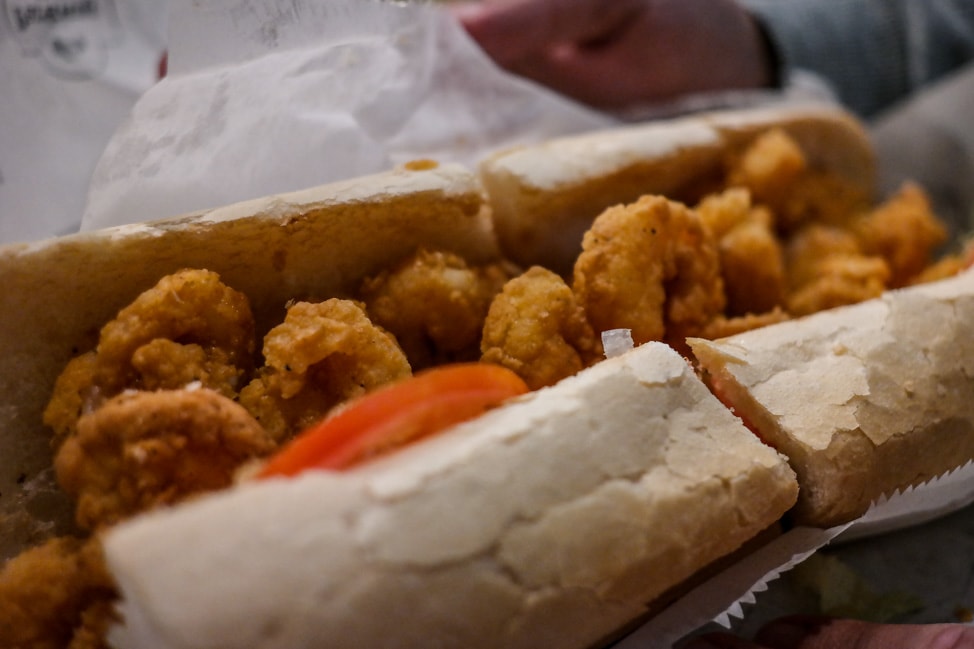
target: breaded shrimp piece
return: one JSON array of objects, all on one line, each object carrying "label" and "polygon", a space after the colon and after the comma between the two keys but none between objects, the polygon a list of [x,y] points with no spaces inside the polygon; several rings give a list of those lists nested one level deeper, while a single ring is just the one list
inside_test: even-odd
[{"label": "breaded shrimp piece", "polygon": [[277,440],[282,440],[317,421],[336,405],[387,383],[411,375],[410,364],[393,336],[369,320],[362,304],[353,301],[333,298],[319,303],[297,302],[288,309],[284,322],[271,330],[264,339],[265,365],[254,380],[241,391],[240,401]]},{"label": "breaded shrimp piece", "polygon": [[612,329],[631,329],[634,343],[641,344],[653,340],[673,340],[679,342],[686,336],[699,334],[711,320],[723,312],[726,302],[716,242],[697,213],[683,205],[658,196],[645,196],[631,204],[611,207],[598,216],[583,238],[582,249],[574,267],[573,290],[596,334]]},{"label": "breaded shrimp piece", "polygon": [[56,450],[63,441],[75,433],[78,418],[101,403],[100,393],[95,385],[95,376],[97,369],[97,355],[93,350],[73,358],[65,367],[56,381],[52,396],[43,413],[43,423],[53,430],[52,447]]},{"label": "breaded shrimp piece", "polygon": [[824,259],[836,255],[847,257],[862,255],[862,250],[856,237],[851,232],[837,227],[820,224],[812,224],[803,228],[788,240],[785,250],[785,257],[788,286],[793,290],[815,280],[819,275],[819,265]]},{"label": "breaded shrimp piece", "polygon": [[778,232],[789,233],[807,223],[814,222],[842,225],[867,209],[872,197],[848,181],[834,174],[810,167],[800,146],[793,138],[781,129],[773,129],[756,138],[737,158],[731,161],[727,177],[727,185],[749,188],[756,203],[766,205],[775,213]]},{"label": "breaded shrimp piece", "polygon": [[229,486],[238,467],[249,460],[265,456],[277,448],[274,440],[243,407],[214,391],[201,388],[193,390],[125,392],[109,400],[102,407],[79,418],[76,434],[65,440],[56,456],[54,465],[59,484],[77,500],[76,521],[82,529],[95,530],[160,505],[176,503],[192,495]]},{"label": "breaded shrimp piece", "polygon": [[364,282],[361,291],[361,297],[372,320],[395,336],[414,370],[445,362],[472,360],[478,356],[481,331],[491,301],[515,271],[500,264],[471,268],[463,258],[451,253],[420,251],[396,267]]},{"label": "breaded shrimp piece", "polygon": [[817,266],[818,272],[816,277],[799,288],[788,297],[787,308],[792,315],[800,316],[839,306],[855,303],[880,296],[886,288],[890,275],[889,267],[881,257],[858,255],[832,255],[821,260]]},{"label": "breaded shrimp piece", "polygon": [[140,295],[101,330],[97,348],[98,358],[97,384],[110,396],[125,388],[138,387],[142,377],[132,363],[133,354],[141,347],[159,338],[183,344],[196,344],[207,350],[214,348],[223,350],[231,365],[248,370],[252,367],[255,344],[254,322],[247,297],[222,283],[216,273],[204,270],[184,270],[163,278],[153,287]]},{"label": "breaded shrimp piece", "polygon": [[492,303],[485,322],[481,345],[482,361],[505,366],[521,376],[532,390],[551,385],[590,365],[602,356],[601,344],[585,317],[570,288],[560,276],[544,268],[535,266],[507,283]]},{"label": "breaded shrimp piece", "polygon": [[106,647],[105,634],[113,618],[111,605],[115,597],[115,589],[104,563],[99,542],[95,539],[84,541],[67,537],[50,539],[43,545],[27,550],[5,564],[0,572],[0,643],[3,647],[41,649],[101,649]]},{"label": "breaded shrimp piece", "polygon": [[727,297],[727,313],[733,317],[767,312],[783,304],[786,290],[784,255],[781,244],[774,231],[772,215],[765,207],[753,207],[748,189],[732,188],[707,197],[696,208],[703,221],[717,239],[721,271]]},{"label": "breaded shrimp piece", "polygon": [[735,335],[743,332],[786,321],[791,317],[780,306],[769,311],[758,314],[752,314],[730,318],[718,317],[709,324],[699,337],[706,339],[715,339]]},{"label": "breaded shrimp piece", "polygon": [[102,402],[126,389],[177,389],[195,381],[233,397],[252,372],[255,344],[254,322],[247,297],[222,283],[216,273],[202,270],[184,270],[164,278],[120,311],[117,317],[102,328],[96,350],[81,355],[70,361],[57,381],[44,415],[44,423],[55,430],[55,447],[74,432],[78,417],[100,406]]},{"label": "breaded shrimp piece", "polygon": [[913,183],[906,183],[889,199],[855,222],[853,229],[864,252],[868,254],[881,256],[888,262],[891,272],[890,287],[900,287],[906,285],[930,264],[936,248],[945,242],[948,234],[945,226],[933,213],[927,196],[919,186]]}]

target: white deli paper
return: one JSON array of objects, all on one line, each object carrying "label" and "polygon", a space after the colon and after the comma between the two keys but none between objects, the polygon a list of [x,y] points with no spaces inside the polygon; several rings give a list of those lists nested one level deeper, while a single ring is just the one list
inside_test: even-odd
[{"label": "white deli paper", "polygon": [[160,0],[7,0],[0,2],[0,243],[34,240],[77,231],[92,173],[104,147],[140,95],[158,79],[159,63],[165,47],[166,1]]},{"label": "white deli paper", "polygon": [[107,147],[94,175],[82,227],[86,230],[177,215],[265,195],[289,191],[384,170],[411,159],[428,158],[474,165],[489,151],[520,142],[535,141],[566,133],[601,128],[618,122],[615,118],[582,106],[497,68],[443,8],[431,3],[397,3],[374,0],[173,0],[170,21],[169,76],[143,95],[128,120]]}]

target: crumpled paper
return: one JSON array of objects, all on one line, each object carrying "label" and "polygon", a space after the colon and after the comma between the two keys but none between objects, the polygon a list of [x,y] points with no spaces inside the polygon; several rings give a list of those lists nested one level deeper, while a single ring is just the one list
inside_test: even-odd
[{"label": "crumpled paper", "polygon": [[164,49],[165,0],[89,0],[57,4],[46,0],[6,0],[0,3],[0,200],[0,243],[31,241],[78,230],[91,174],[105,145],[140,95],[157,80],[158,63]]},{"label": "crumpled paper", "polygon": [[95,171],[82,224],[85,230],[170,216],[385,170],[410,159],[427,158],[473,165],[489,151],[516,143],[609,126],[619,119],[582,106],[497,68],[448,13],[435,4],[382,2],[377,0],[221,0],[173,0],[170,19],[169,76],[145,93],[107,147]]}]

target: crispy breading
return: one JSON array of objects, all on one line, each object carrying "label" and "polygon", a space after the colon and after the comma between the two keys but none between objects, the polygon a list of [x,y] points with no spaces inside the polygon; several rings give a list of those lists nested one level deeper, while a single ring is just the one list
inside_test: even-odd
[{"label": "crispy breading", "polygon": [[717,339],[785,321],[791,316],[779,306],[771,310],[757,314],[751,314],[729,318],[719,317],[712,321],[702,333],[700,337],[707,339]]},{"label": "crispy breading", "polygon": [[0,646],[10,649],[104,649],[107,645],[104,639],[106,630],[113,619],[112,603],[115,597],[114,585],[104,563],[98,539],[81,540],[62,536],[26,551],[6,563],[0,573]]},{"label": "crispy breading", "polygon": [[272,329],[264,338],[265,365],[253,381],[241,391],[240,401],[277,440],[282,440],[317,421],[336,405],[384,384],[411,375],[411,367],[404,353],[392,335],[369,320],[362,304],[353,301],[334,298],[320,303],[300,302],[290,305],[283,323]]},{"label": "crispy breading", "polygon": [[484,325],[481,346],[483,361],[503,365],[521,376],[532,390],[551,385],[590,365],[602,356],[601,343],[589,324],[571,289],[560,276],[549,270],[535,266],[507,283],[492,303]]},{"label": "crispy breading", "polygon": [[583,239],[582,250],[574,268],[573,291],[581,303],[588,319],[597,333],[611,329],[630,329],[637,345],[652,340],[682,341],[685,336],[699,334],[712,319],[723,313],[726,303],[716,241],[697,213],[682,204],[657,196],[645,196],[631,204],[611,207],[598,216]]},{"label": "crispy breading", "polygon": [[99,407],[102,402],[126,389],[177,389],[195,381],[233,398],[252,371],[255,346],[254,320],[246,296],[226,286],[216,273],[203,270],[184,270],[163,278],[153,287],[144,292],[101,329],[97,349],[73,358],[58,379],[42,420],[55,431],[55,447],[72,434],[78,417]]},{"label": "crispy breading", "polygon": [[786,288],[784,257],[781,242],[775,234],[772,213],[766,208],[752,206],[749,190],[741,188],[733,188],[707,197],[695,208],[717,240],[720,264],[727,300],[726,313],[732,317],[764,313],[784,304]]},{"label": "crispy breading", "polygon": [[884,257],[891,270],[890,287],[900,287],[906,285],[929,265],[937,247],[947,240],[947,229],[933,213],[926,193],[914,183],[906,183],[890,198],[855,222],[852,229],[865,253]]},{"label": "crispy breading", "polygon": [[95,376],[97,365],[97,355],[93,350],[73,358],[57,378],[52,396],[43,413],[43,422],[53,430],[52,446],[56,449],[69,437],[75,433],[78,418],[96,407],[101,401],[98,389],[95,385]]},{"label": "crispy breading", "polygon": [[76,432],[63,443],[55,459],[55,468],[60,485],[77,500],[76,520],[81,529],[94,530],[158,506],[179,502],[192,495],[229,486],[238,467],[249,459],[265,456],[277,448],[274,440],[242,406],[211,390],[201,388],[193,390],[127,392],[112,398],[95,411],[79,418]]},{"label": "crispy breading", "polygon": [[888,266],[883,258],[860,255],[848,255],[834,254],[822,259],[817,265],[818,273],[814,279],[806,283],[788,296],[787,308],[790,313],[797,316],[811,314],[822,310],[855,303],[880,296],[885,291],[890,275]]},{"label": "crispy breading", "polygon": [[502,263],[472,268],[460,257],[452,253],[420,251],[396,267],[363,282],[361,297],[372,320],[395,336],[415,371],[435,364],[476,359],[478,354],[481,330],[491,301],[515,271]]},{"label": "crispy breading", "polygon": [[138,387],[142,376],[132,364],[133,355],[141,347],[159,338],[185,344],[196,344],[206,349],[217,348],[225,351],[231,364],[249,370],[252,365],[255,346],[254,320],[246,296],[226,286],[216,273],[203,270],[184,270],[162,278],[154,287],[142,293],[101,330],[97,348],[98,358],[97,384],[110,395],[129,387]]},{"label": "crispy breading", "polygon": [[869,208],[871,197],[860,188],[832,173],[810,167],[798,143],[781,129],[773,129],[756,138],[739,156],[730,162],[726,185],[745,187],[751,191],[756,203],[767,205],[776,214],[778,232],[789,233],[809,222],[844,225]]}]

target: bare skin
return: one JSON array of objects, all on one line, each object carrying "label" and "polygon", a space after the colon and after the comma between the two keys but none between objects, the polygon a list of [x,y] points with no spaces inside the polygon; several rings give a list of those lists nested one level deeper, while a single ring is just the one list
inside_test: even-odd
[{"label": "bare skin", "polygon": [[767,48],[758,26],[748,13],[733,0],[711,0],[704,6],[683,0],[551,0],[484,0],[454,5],[452,11],[475,40],[501,67],[535,80],[577,100],[601,108],[611,109],[671,99],[694,92],[765,87],[772,83],[773,72]]}]

